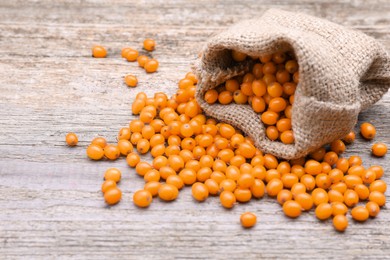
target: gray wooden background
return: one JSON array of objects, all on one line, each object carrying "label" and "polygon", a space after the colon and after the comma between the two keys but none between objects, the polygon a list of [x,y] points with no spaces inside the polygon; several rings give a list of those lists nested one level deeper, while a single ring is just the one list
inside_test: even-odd
[{"label": "gray wooden background", "polygon": [[[52,259],[56,258],[99,259],[177,259],[214,258],[218,259],[329,258],[357,259],[365,257],[382,259],[390,257],[390,215],[386,205],[378,217],[361,224],[350,221],[350,226],[344,234],[335,232],[330,221],[319,222],[311,211],[295,220],[286,218],[276,201],[268,198],[239,205],[229,211],[219,205],[219,198],[210,198],[204,203],[194,202],[187,187],[176,202],[166,203],[157,200],[146,210],[136,208],[132,203],[132,194],[143,185],[143,181],[126,164],[124,159],[113,162],[104,161],[95,163],[86,159],[85,148],[93,137],[101,135],[113,142],[119,129],[127,125],[132,118],[130,106],[136,92],[143,91],[151,94],[158,90],[174,93],[178,82],[189,70],[191,62],[209,37],[237,21],[258,16],[268,8],[273,7],[316,15],[364,32],[378,39],[390,52],[390,0],[301,0],[182,1],[156,1],[90,0],[86,1],[44,0],[40,1],[0,0],[0,259]],[[120,58],[120,49],[127,45],[141,50],[141,43],[146,36],[156,39],[158,46],[152,55],[160,61],[159,73],[148,75],[134,63],[128,63]],[[377,128],[377,139],[390,145],[390,93],[380,101],[360,116],[360,121],[371,121]],[[116,206],[107,208],[99,191],[104,171],[109,167],[118,167],[124,172],[120,187],[124,193],[123,200]],[[364,157],[364,165],[379,164],[386,168],[385,180],[389,181],[389,155],[379,160],[370,156],[371,143],[358,138],[357,142],[349,147],[347,155],[357,154]],[[245,211],[255,212],[258,217],[258,226],[249,230],[241,229],[238,216]],[[92,59],[90,49],[95,43],[108,47],[109,57],[105,59]],[[136,89],[129,89],[121,81],[126,72],[137,75],[140,83]],[[70,131],[76,132],[80,140],[78,148],[68,148],[64,143],[64,135]]]}]

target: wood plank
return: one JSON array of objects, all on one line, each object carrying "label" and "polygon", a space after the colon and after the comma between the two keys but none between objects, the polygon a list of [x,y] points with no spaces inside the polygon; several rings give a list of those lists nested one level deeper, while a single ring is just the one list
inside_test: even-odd
[{"label": "wood plank", "polygon": [[[114,162],[92,162],[86,159],[85,148],[94,136],[101,135],[113,143],[120,127],[126,126],[131,119],[130,105],[137,92],[144,91],[149,95],[162,90],[171,94],[175,92],[178,80],[186,73],[207,39],[237,21],[257,16],[269,8],[279,8],[313,14],[362,31],[376,38],[390,51],[390,2],[385,0],[363,1],[327,0],[229,1],[134,1],[125,3],[121,0],[55,1],[26,1],[17,0],[0,2],[0,117],[0,259],[26,258],[33,259],[72,258],[119,259],[178,259],[213,258],[217,259],[302,258],[386,258],[390,253],[390,214],[386,205],[378,217],[361,224],[350,221],[350,226],[345,234],[335,233],[330,221],[318,222],[312,211],[295,220],[286,218],[275,200],[267,198],[238,205],[233,210],[225,210],[219,205],[218,198],[211,198],[203,203],[194,202],[188,188],[181,192],[178,200],[172,203],[164,203],[157,200],[146,210],[136,208],[131,201],[132,194],[143,185],[143,181],[122,159]],[[126,45],[140,48],[144,37],[155,37],[158,47],[151,55],[161,62],[158,73],[147,75],[133,63],[128,63],[119,58],[120,49]],[[388,92],[382,100],[359,116],[359,122],[370,121],[377,127],[378,139],[390,145],[390,96]],[[119,167],[124,175],[120,185],[124,195],[122,202],[115,207],[106,207],[99,191],[104,171],[109,167]],[[380,164],[389,172],[390,164],[387,157],[380,159],[374,158],[368,153],[373,142],[364,141],[359,135],[355,144],[349,147],[346,156],[357,154],[363,157],[365,166]],[[253,211],[260,217],[257,226],[250,230],[243,230],[239,224],[239,215],[246,211]],[[91,59],[90,46],[98,43],[108,47],[110,56],[105,59]],[[123,75],[132,72],[139,78],[140,86],[134,89],[127,88],[122,81]],[[64,135],[72,130],[79,135],[79,147],[69,148],[64,145]],[[384,180],[390,181],[389,175],[385,173]]]}]

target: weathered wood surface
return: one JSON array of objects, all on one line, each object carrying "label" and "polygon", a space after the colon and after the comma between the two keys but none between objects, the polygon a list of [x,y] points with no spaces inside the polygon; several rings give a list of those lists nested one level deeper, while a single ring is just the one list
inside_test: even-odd
[{"label": "weathered wood surface", "polygon": [[[188,189],[182,192],[178,200],[168,204],[157,201],[144,211],[132,206],[131,197],[134,191],[142,187],[144,181],[127,167],[124,160],[94,163],[86,159],[85,147],[94,136],[101,135],[114,142],[118,130],[131,120],[130,103],[138,90],[151,94],[157,90],[173,93],[178,80],[189,70],[190,64],[210,36],[239,20],[257,16],[270,7],[304,12],[322,17],[364,32],[378,39],[390,51],[390,2],[386,0],[365,1],[361,0],[247,1],[135,1],[125,3],[121,0],[90,1],[13,1],[1,0],[0,5],[0,243],[0,259],[24,258],[29,259],[77,258],[90,259],[147,259],[216,258],[220,259],[269,258],[342,258],[347,259],[367,257],[383,259],[390,257],[390,213],[385,206],[379,216],[362,224],[352,222],[344,234],[335,232],[330,221],[318,222],[312,212],[295,220],[287,219],[275,201],[267,198],[237,206],[232,210],[223,210],[215,197],[202,204],[194,202]],[[133,63],[127,63],[118,57],[122,46],[132,46],[140,49],[142,40],[147,37],[154,37],[158,44],[157,50],[151,54],[162,63],[158,73],[147,75]],[[120,168],[124,175],[120,185],[124,193],[123,202],[111,208],[106,206],[99,191],[105,169],[113,166]],[[390,144],[390,96],[388,93],[381,101],[360,116],[360,120],[373,122],[378,131],[377,139]],[[364,157],[365,165],[380,164],[386,168],[385,180],[389,182],[390,158],[376,159],[371,157],[369,150],[372,143],[359,138],[349,149],[347,155],[358,154]],[[239,224],[239,215],[245,211],[253,211],[260,217],[257,226],[250,230],[243,230]],[[109,56],[106,60],[90,58],[90,47],[94,44],[101,44],[109,48]],[[138,76],[141,85],[135,89],[128,89],[122,82],[122,76],[130,72]],[[69,130],[79,134],[80,144],[75,149],[64,146],[64,136]]]}]

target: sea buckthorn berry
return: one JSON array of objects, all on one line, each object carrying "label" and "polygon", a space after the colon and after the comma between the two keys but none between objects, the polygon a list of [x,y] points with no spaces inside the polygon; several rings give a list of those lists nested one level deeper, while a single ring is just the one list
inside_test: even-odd
[{"label": "sea buckthorn berry", "polygon": [[166,179],[166,183],[169,184],[173,185],[180,190],[181,189],[183,188],[184,184],[183,180],[177,175],[169,175]]},{"label": "sea buckthorn berry", "polygon": [[129,49],[125,54],[125,57],[127,61],[132,62],[136,61],[139,55],[139,52],[138,51],[133,49]]},{"label": "sea buckthorn berry", "polygon": [[133,146],[130,142],[130,141],[122,139],[118,141],[118,148],[121,154],[125,156],[126,156],[133,151]]},{"label": "sea buckthorn berry", "polygon": [[159,64],[157,60],[155,59],[151,59],[149,60],[145,63],[144,68],[147,73],[151,73],[156,72],[159,66]]},{"label": "sea buckthorn berry", "polygon": [[259,179],[255,179],[255,181],[253,185],[252,185],[250,189],[254,198],[262,198],[264,196],[265,192],[265,185],[263,181]]},{"label": "sea buckthorn berry", "polygon": [[332,190],[336,190],[343,194],[344,194],[347,189],[347,185],[343,182],[337,182],[339,183],[332,184],[330,188]]},{"label": "sea buckthorn berry", "polygon": [[286,82],[290,81],[290,73],[289,75],[288,71],[284,70],[278,70],[276,74],[276,78],[277,82],[279,82],[281,84],[288,83]]},{"label": "sea buckthorn berry", "polygon": [[137,57],[137,61],[139,66],[143,68],[144,68],[144,67],[146,63],[149,59],[148,57],[144,55],[141,55]]},{"label": "sea buckthorn berry", "polygon": [[137,151],[142,154],[146,154],[149,150],[150,148],[150,144],[148,140],[143,138],[141,139],[137,142]]},{"label": "sea buckthorn berry", "polygon": [[300,183],[302,183],[306,188],[306,190],[310,191],[314,189],[316,184],[315,182],[315,178],[311,175],[307,174],[303,174],[305,175],[302,175],[300,179]]},{"label": "sea buckthorn berry", "polygon": [[98,160],[102,159],[104,155],[104,151],[103,148],[97,145],[93,144],[89,145],[86,152],[88,157],[93,160]]},{"label": "sea buckthorn berry", "polygon": [[192,195],[196,200],[201,202],[207,199],[209,195],[209,193],[208,189],[206,185],[200,182],[197,182],[192,185]]},{"label": "sea buckthorn berry", "polygon": [[328,193],[329,202],[331,203],[334,202],[342,202],[344,201],[344,197],[342,193],[338,191],[334,190],[329,190]]},{"label": "sea buckthorn berry", "polygon": [[373,182],[374,180],[375,182],[376,177],[376,173],[374,171],[370,170],[366,170],[361,177],[363,182],[367,184],[369,184]]},{"label": "sea buckthorn berry", "polygon": [[74,133],[69,133],[66,135],[66,139],[65,137],[67,145],[73,147],[71,146],[76,146],[78,142],[78,138],[76,134]]},{"label": "sea buckthorn berry", "polygon": [[249,189],[245,189],[238,187],[239,188],[235,189],[234,194],[236,198],[237,201],[242,202],[247,202],[251,200],[252,194],[250,190]]},{"label": "sea buckthorn berry", "polygon": [[350,144],[354,142],[356,136],[354,132],[352,131],[348,133],[342,140],[344,142],[348,144]]},{"label": "sea buckthorn berry", "polygon": [[289,130],[282,132],[280,136],[280,140],[285,144],[291,144],[295,141],[293,131]]},{"label": "sea buckthorn berry", "polygon": [[140,162],[140,158],[138,154],[134,153],[129,153],[126,158],[126,160],[127,164],[131,167],[136,167],[136,165]]},{"label": "sea buckthorn berry", "polygon": [[147,207],[151,204],[152,200],[152,195],[149,191],[145,190],[139,190],[135,192],[133,196],[133,201],[136,206],[143,208]]},{"label": "sea buckthorn berry", "polygon": [[292,188],[293,185],[297,183],[298,183],[299,179],[296,174],[287,173],[283,175],[282,175],[281,179],[285,188]]},{"label": "sea buckthorn berry", "polygon": [[[277,171],[281,173],[283,175],[291,172],[291,167],[290,163],[286,161],[282,161],[282,163],[281,161],[277,167]],[[297,177],[299,176],[295,174]]]},{"label": "sea buckthorn berry", "polygon": [[232,50],[232,56],[233,60],[237,62],[241,62],[245,60],[247,56],[247,55],[241,52],[236,50]]},{"label": "sea buckthorn berry", "polygon": [[179,192],[176,186],[175,186],[171,184],[162,184],[159,189],[158,192],[158,194],[159,198],[165,201],[171,201],[175,200],[178,196]]},{"label": "sea buckthorn berry", "polygon": [[283,87],[279,84],[281,83],[276,82],[272,82],[272,83],[268,85],[267,90],[268,94],[273,98],[282,96],[283,92]]},{"label": "sea buckthorn berry", "polygon": [[371,201],[366,204],[366,207],[369,213],[369,216],[374,217],[375,217],[379,214],[380,210],[380,208],[377,203],[376,203],[372,201]]},{"label": "sea buckthorn berry", "polygon": [[378,191],[372,191],[369,196],[369,201],[372,201],[378,204],[378,206],[382,207],[386,202],[386,198],[384,194]]},{"label": "sea buckthorn berry", "polygon": [[301,214],[301,206],[298,202],[291,200],[287,201],[283,204],[283,211],[285,214],[287,216],[291,218],[296,218],[300,216]]},{"label": "sea buckthorn berry", "polygon": [[362,160],[360,156],[356,156],[356,155],[354,156],[350,156],[349,160],[348,158],[348,162],[350,166],[350,167],[357,166],[363,165],[362,164]]},{"label": "sea buckthorn berry", "polygon": [[381,157],[385,156],[387,152],[387,146],[383,143],[375,143],[372,147],[372,153],[374,156]]},{"label": "sea buckthorn berry", "polygon": [[331,205],[328,203],[321,203],[316,207],[315,212],[316,217],[321,220],[325,220],[331,217],[333,211]]},{"label": "sea buckthorn berry", "polygon": [[219,96],[217,90],[213,89],[209,89],[211,90],[206,91],[204,96],[204,100],[209,104],[213,104],[218,100]]},{"label": "sea buckthorn berry", "polygon": [[336,164],[336,168],[340,170],[344,173],[346,173],[348,171],[349,167],[349,163],[347,159],[345,158],[339,158]]},{"label": "sea buckthorn berry", "polygon": [[[273,141],[277,140],[279,137],[279,132],[277,128],[278,127],[272,126],[268,126],[266,129],[266,134],[269,139]],[[278,123],[280,121],[279,119]]]},{"label": "sea buckthorn berry", "polygon": [[256,215],[250,212],[244,212],[240,217],[240,221],[241,225],[245,228],[249,228],[253,227],[256,223],[257,222],[257,218]]},{"label": "sea buckthorn berry", "polygon": [[260,80],[254,80],[251,85],[253,94],[257,97],[261,97],[265,95],[267,91],[267,87],[265,82],[263,80],[259,79]]},{"label": "sea buckthorn berry", "polygon": [[281,175],[280,172],[279,172],[275,169],[269,169],[271,170],[267,170],[265,176],[265,180],[267,183],[271,181],[273,179],[281,179]]},{"label": "sea buckthorn berry", "polygon": [[276,126],[278,131],[280,132],[284,132],[288,130],[291,130],[292,125],[291,123],[291,119],[289,118],[283,118],[279,120],[278,119]]},{"label": "sea buckthorn berry", "polygon": [[219,185],[220,189],[221,192],[226,190],[229,191],[234,192],[235,188],[236,190],[237,185],[235,181],[231,179],[225,179],[221,181]]},{"label": "sea buckthorn berry", "polygon": [[256,152],[256,150],[255,146],[249,143],[248,143],[245,142],[240,144],[237,150],[239,151],[240,155],[241,155],[248,159],[253,158]]},{"label": "sea buckthorn berry", "polygon": [[332,166],[337,163],[338,159],[338,157],[337,153],[336,153],[332,151],[326,153],[323,160],[328,163],[328,164]]},{"label": "sea buckthorn berry", "polygon": [[109,189],[117,187],[116,186],[116,181],[112,180],[107,180],[105,181],[104,181],[101,187],[101,191],[104,193],[109,190]]},{"label": "sea buckthorn berry", "polygon": [[370,192],[377,191],[382,192],[380,193],[385,193],[387,189],[387,185],[385,181],[381,180],[377,180],[373,182],[369,185],[369,190]]},{"label": "sea buckthorn berry", "polygon": [[117,182],[119,182],[121,178],[121,173],[119,169],[115,168],[111,168],[107,169],[104,175],[104,179],[107,180],[111,180]]},{"label": "sea buckthorn berry", "polygon": [[130,129],[126,127],[125,128],[121,128],[118,134],[118,140],[129,140],[131,135]]},{"label": "sea buckthorn berry", "polygon": [[369,213],[368,209],[364,206],[355,206],[351,211],[352,218],[357,221],[362,222],[366,221],[369,217]]},{"label": "sea buckthorn berry", "polygon": [[344,143],[342,143],[344,142],[340,140],[336,140],[331,143],[331,150],[338,154],[340,154],[344,152],[345,152],[346,148]]},{"label": "sea buckthorn berry", "polygon": [[301,206],[303,210],[308,211],[312,208],[314,203],[311,195],[307,193],[300,193],[295,197],[295,201],[299,203]]},{"label": "sea buckthorn berry", "polygon": [[285,202],[293,199],[293,195],[292,195],[291,191],[287,190],[288,189],[284,189],[280,191],[277,195],[277,200],[280,205],[283,205]]},{"label": "sea buckthorn berry", "polygon": [[276,169],[278,165],[278,161],[276,157],[271,154],[265,154],[264,157],[264,167],[267,169]]},{"label": "sea buckthorn berry", "polygon": [[233,96],[232,92],[228,91],[223,91],[219,93],[218,98],[219,103],[220,103],[224,105],[230,104],[233,100]]},{"label": "sea buckthorn berry", "polygon": [[158,195],[158,191],[161,185],[161,183],[160,182],[152,181],[151,182],[145,183],[144,188],[144,190],[149,191],[153,198],[154,197]]},{"label": "sea buckthorn berry", "polygon": [[323,203],[328,203],[329,199],[328,193],[323,189],[321,188],[317,188],[315,189],[314,189],[311,195],[312,195],[314,205],[318,206],[319,205]]},{"label": "sea buckthorn berry", "polygon": [[137,76],[135,76],[131,74],[127,74],[124,78],[124,82],[125,82],[127,86],[132,87],[136,87],[138,83],[138,81],[136,77]]},{"label": "sea buckthorn berry", "polygon": [[183,181],[185,185],[191,185],[196,182],[196,171],[192,169],[184,169],[180,171],[179,175]]},{"label": "sea buckthorn berry", "polygon": [[364,176],[363,175],[366,171],[364,167],[360,165],[353,165],[355,166],[351,166],[348,170],[348,174],[351,175],[355,175],[360,177]]},{"label": "sea buckthorn berry", "polygon": [[300,165],[295,164],[295,166],[294,164],[291,168],[291,173],[292,173],[298,176],[298,178],[301,178],[304,174],[305,176],[305,171],[303,167]]},{"label": "sea buckthorn berry", "polygon": [[348,210],[347,206],[344,203],[340,202],[339,202],[335,201],[337,202],[333,202],[331,203],[332,209],[332,215],[334,216],[339,215],[343,215],[347,214]]},{"label": "sea buckthorn berry", "polygon": [[348,220],[346,216],[344,215],[336,215],[333,219],[333,225],[336,230],[341,232],[345,231],[348,226]]},{"label": "sea buckthorn berry", "polygon": [[356,185],[361,184],[363,183],[362,179],[359,176],[355,175],[347,175],[345,176],[344,176],[343,180],[345,184],[346,184],[349,189],[354,189]]},{"label": "sea buckthorn berry", "polygon": [[375,166],[372,166],[368,169],[374,171],[376,174],[376,178],[379,179],[383,176],[384,172],[384,170],[382,166],[378,166],[374,165]]},{"label": "sea buckthorn berry", "polygon": [[148,39],[150,38],[146,39],[145,39],[143,43],[143,48],[148,51],[153,51],[155,48],[156,44],[154,40],[152,39]]},{"label": "sea buckthorn berry", "polygon": [[271,197],[275,197],[283,188],[283,184],[281,180],[279,179],[272,179],[267,183],[266,188],[267,194]]},{"label": "sea buckthorn berry", "polygon": [[359,202],[359,198],[358,194],[354,190],[348,189],[347,189],[344,194],[344,203],[349,207],[353,207]]},{"label": "sea buckthorn berry", "polygon": [[271,99],[269,105],[268,104],[268,109],[275,112],[279,112],[284,111],[287,105],[286,100],[280,97],[276,97]]},{"label": "sea buckthorn berry", "polygon": [[371,124],[366,122],[360,126],[360,130],[361,134],[364,138],[368,140],[372,140],[375,136],[376,135],[376,131],[375,127]]},{"label": "sea buckthorn berry", "polygon": [[354,191],[358,194],[360,200],[366,200],[369,196],[370,192],[368,187],[366,185],[362,184],[358,184],[354,187]]},{"label": "sea buckthorn berry", "polygon": [[222,191],[220,195],[220,201],[222,206],[229,209],[233,207],[236,202],[236,196],[232,193],[234,192],[226,191]]},{"label": "sea buckthorn berry", "polygon": [[263,74],[275,74],[277,70],[277,69],[274,63],[272,62],[266,62],[263,66]]},{"label": "sea buckthorn berry", "polygon": [[107,142],[105,138],[103,137],[96,137],[92,140],[91,144],[97,145],[101,147],[102,148],[104,148],[107,144]]},{"label": "sea buckthorn berry", "polygon": [[237,90],[239,89],[239,82],[235,79],[230,79],[225,82],[225,86],[226,90],[232,93]]},{"label": "sea buckthorn berry", "polygon": [[160,179],[160,175],[159,171],[155,169],[152,169],[148,171],[144,176],[145,183],[146,182],[155,181],[159,181]]},{"label": "sea buckthorn berry", "polygon": [[215,180],[211,179],[207,179],[204,183],[207,187],[209,191],[210,196],[211,195],[214,195],[218,194],[219,190],[219,185]]},{"label": "sea buckthorn berry", "polygon": [[138,175],[142,176],[143,177],[149,170],[153,169],[153,166],[147,162],[143,161],[142,161],[138,163],[137,164],[135,168],[136,171]]},{"label": "sea buckthorn berry", "polygon": [[325,155],[326,153],[326,149],[324,147],[320,147],[322,148],[319,148],[309,153],[309,156],[316,161],[320,161],[324,160]]},{"label": "sea buckthorn berry", "polygon": [[254,64],[254,65],[252,69],[252,74],[256,77],[254,78],[259,79],[263,77],[263,64],[259,63],[258,63]]},{"label": "sea buckthorn berry", "polygon": [[244,94],[242,90],[236,90],[233,94],[233,98],[235,103],[239,104],[243,104],[247,103],[248,99],[248,96]]},{"label": "sea buckthorn berry", "polygon": [[128,51],[132,49],[133,48],[127,47],[123,48],[122,47],[121,53],[121,57],[124,58],[125,58]]},{"label": "sea buckthorn berry", "polygon": [[314,160],[310,160],[305,163],[305,172],[308,174],[313,175],[317,175],[321,173],[322,171],[322,167],[320,163]]},{"label": "sea buckthorn berry", "polygon": [[122,195],[122,193],[120,189],[115,187],[116,188],[112,188],[105,192],[104,195],[105,202],[109,205],[113,205],[118,203],[121,199]]},{"label": "sea buckthorn berry", "polygon": [[253,185],[254,185],[255,180],[253,176],[252,175],[248,173],[244,173],[238,178],[237,183],[240,188],[249,188]]},{"label": "sea buckthorn berry", "polygon": [[95,58],[105,58],[107,55],[107,50],[102,46],[94,46],[92,49],[92,56]]},{"label": "sea buckthorn berry", "polygon": [[136,120],[132,120],[129,125],[129,130],[130,128],[131,133],[140,133],[145,124],[141,120],[137,119]]},{"label": "sea buckthorn berry", "polygon": [[104,150],[104,154],[108,159],[112,160],[116,160],[120,156],[120,152],[119,148],[115,145],[109,144],[102,150]]},{"label": "sea buckthorn berry", "polygon": [[257,96],[253,97],[251,107],[252,105],[252,108],[255,112],[260,113],[264,111],[265,111],[266,105],[265,100],[261,97],[255,97]]},{"label": "sea buckthorn berry", "polygon": [[290,60],[285,63],[285,69],[291,74],[293,74],[298,71],[299,66],[298,65],[297,61],[295,60]]},{"label": "sea buckthorn berry", "polygon": [[328,163],[324,162],[321,163],[322,169],[322,173],[328,174],[332,169],[332,168]]}]

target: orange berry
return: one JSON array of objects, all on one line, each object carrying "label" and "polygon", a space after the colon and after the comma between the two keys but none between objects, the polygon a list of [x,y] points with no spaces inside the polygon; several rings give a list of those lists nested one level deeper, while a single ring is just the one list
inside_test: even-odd
[{"label": "orange berry", "polygon": [[277,200],[280,205],[283,205],[285,202],[293,199],[293,195],[292,195],[291,191],[287,190],[288,189],[284,189],[280,191],[277,195]]},{"label": "orange berry", "polygon": [[156,44],[154,40],[152,39],[145,39],[143,43],[143,48],[148,51],[153,51],[155,48]]},{"label": "orange berry", "polygon": [[129,74],[127,74],[124,78],[124,82],[125,82],[127,86],[132,87],[136,87],[138,83],[138,81],[136,77],[136,76]]},{"label": "orange berry", "polygon": [[158,192],[158,194],[159,198],[165,201],[170,201],[175,200],[178,196],[179,192],[176,186],[175,186],[171,184],[162,184],[159,189]]},{"label": "orange berry", "polygon": [[301,206],[298,202],[291,200],[287,201],[283,204],[283,210],[286,216],[287,216],[291,218],[296,218],[300,216],[301,214]]},{"label": "orange berry", "polygon": [[145,63],[144,68],[147,73],[151,73],[156,72],[159,66],[159,64],[157,60],[155,59],[151,59],[149,60]]},{"label": "orange berry", "polygon": [[112,160],[116,160],[120,155],[120,151],[118,147],[115,145],[109,144],[105,146],[104,150],[104,154],[108,159]]},{"label": "orange berry", "polygon": [[143,208],[147,207],[151,204],[152,200],[152,195],[149,191],[145,190],[139,190],[135,192],[133,196],[133,201],[136,206]]},{"label": "orange berry", "polygon": [[102,46],[94,46],[92,49],[92,56],[95,58],[105,58],[107,55],[107,50]]},{"label": "orange berry", "polygon": [[101,191],[104,193],[109,190],[109,189],[114,188],[117,186],[116,183],[116,181],[112,180],[108,180],[104,181],[101,187]]},{"label": "orange berry", "polygon": [[236,202],[236,198],[234,194],[232,192],[228,191],[222,191],[220,195],[220,201],[222,206],[226,208],[232,208]]},{"label": "orange berry", "polygon": [[374,145],[373,143],[372,149],[372,153],[374,156],[381,157],[385,156],[387,152],[387,146],[383,143],[375,143]]},{"label": "orange berry", "polygon": [[88,157],[93,160],[98,160],[102,159],[104,155],[104,151],[102,147],[98,145],[92,144],[90,145],[89,145],[86,152]]},{"label": "orange berry", "polygon": [[369,213],[369,216],[374,217],[375,217],[379,214],[380,210],[380,208],[376,202],[371,201],[366,204],[366,207]]},{"label": "orange berry", "polygon": [[332,206],[328,203],[321,203],[316,207],[315,214],[317,218],[321,220],[325,220],[329,218],[332,214],[333,210],[332,211]]},{"label": "orange berry", "polygon": [[376,130],[374,126],[372,124],[365,122],[360,127],[361,134],[364,138],[368,140],[372,140],[375,136],[376,134]]},{"label": "orange berry", "polygon": [[346,216],[344,215],[336,215],[333,219],[333,225],[336,230],[341,232],[345,231],[345,230],[348,226],[348,220]]},{"label": "orange berry", "polygon": [[355,206],[351,211],[352,218],[357,221],[362,222],[366,221],[369,217],[369,213],[368,209],[364,206]]},{"label": "orange berry", "polygon": [[240,221],[241,225],[245,228],[249,228],[253,227],[256,223],[257,222],[257,218],[256,215],[250,212],[244,212],[240,217]]},{"label": "orange berry", "polygon": [[110,189],[104,193],[104,197],[105,201],[108,205],[112,205],[116,204],[121,200],[122,194],[121,190],[115,187]]},{"label": "orange berry", "polygon": [[73,147],[71,146],[76,146],[78,142],[78,138],[76,134],[74,133],[68,133],[66,136],[66,141],[67,145]]},{"label": "orange berry", "polygon": [[197,182],[192,185],[192,196],[198,201],[203,201],[207,199],[209,195],[209,191],[206,185],[200,182]]}]

